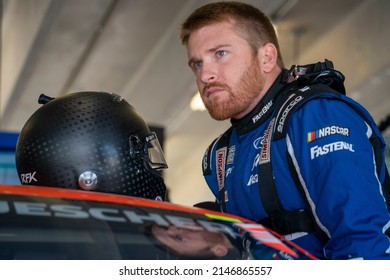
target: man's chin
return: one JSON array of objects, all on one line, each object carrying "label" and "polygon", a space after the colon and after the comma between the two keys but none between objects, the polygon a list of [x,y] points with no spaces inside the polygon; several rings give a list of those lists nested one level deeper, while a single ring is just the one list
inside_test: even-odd
[{"label": "man's chin", "polygon": [[231,118],[236,114],[227,108],[229,107],[220,107],[222,106],[210,108],[206,106],[211,117],[216,120],[219,121],[220,121],[226,120]]},{"label": "man's chin", "polygon": [[210,116],[215,120],[219,121],[223,121],[231,118],[231,116],[223,112],[211,112],[209,111]]}]

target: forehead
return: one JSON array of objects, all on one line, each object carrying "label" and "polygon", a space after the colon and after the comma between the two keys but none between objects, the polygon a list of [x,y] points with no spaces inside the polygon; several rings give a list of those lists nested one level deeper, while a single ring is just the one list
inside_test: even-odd
[{"label": "forehead", "polygon": [[193,31],[189,37],[188,44],[188,55],[200,51],[207,51],[214,48],[218,45],[227,45],[225,44],[234,45],[234,44],[247,43],[244,39],[238,35],[234,25],[232,22],[224,21],[225,22],[220,22],[209,24],[198,29]]}]

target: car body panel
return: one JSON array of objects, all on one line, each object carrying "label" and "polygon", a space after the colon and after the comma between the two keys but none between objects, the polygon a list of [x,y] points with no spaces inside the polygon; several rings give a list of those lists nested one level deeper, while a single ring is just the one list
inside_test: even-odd
[{"label": "car body panel", "polygon": [[[48,187],[9,185],[0,185],[0,259],[200,259],[316,259],[303,249],[259,224],[241,217],[199,208],[183,206],[166,202],[160,202],[127,196]],[[223,240],[229,249],[227,253],[216,255],[197,252],[197,248],[191,250],[197,242],[206,242],[210,237],[211,247]],[[176,229],[176,234],[170,234]],[[168,242],[178,243],[172,245]]]}]

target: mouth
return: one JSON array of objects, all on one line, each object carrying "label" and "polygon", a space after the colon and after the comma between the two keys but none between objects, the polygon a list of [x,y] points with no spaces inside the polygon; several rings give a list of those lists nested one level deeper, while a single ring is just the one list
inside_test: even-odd
[{"label": "mouth", "polygon": [[205,88],[203,92],[205,97],[208,98],[209,98],[219,93],[220,92],[224,91],[224,88],[220,87],[208,87],[206,88]]}]

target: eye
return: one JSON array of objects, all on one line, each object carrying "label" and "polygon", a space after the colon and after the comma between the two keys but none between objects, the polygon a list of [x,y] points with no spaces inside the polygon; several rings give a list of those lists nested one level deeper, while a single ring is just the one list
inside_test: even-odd
[{"label": "eye", "polygon": [[174,238],[178,241],[182,242],[183,241],[183,237],[180,235],[175,235],[175,237]]},{"label": "eye", "polygon": [[192,63],[191,67],[193,70],[194,71],[198,70],[202,67],[203,63],[202,61],[196,61]]},{"label": "eye", "polygon": [[226,56],[227,52],[228,51],[222,50],[218,50],[220,51],[216,51],[216,56],[219,58]]}]

